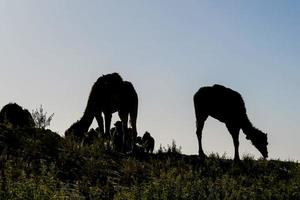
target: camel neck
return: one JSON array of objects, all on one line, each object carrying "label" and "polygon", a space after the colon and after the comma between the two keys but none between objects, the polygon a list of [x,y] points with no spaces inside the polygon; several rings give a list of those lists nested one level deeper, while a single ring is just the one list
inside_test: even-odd
[{"label": "camel neck", "polygon": [[247,114],[243,121],[242,125],[242,129],[245,134],[245,135],[249,136],[253,135],[253,133],[255,129],[255,128],[252,124],[247,116]]},{"label": "camel neck", "polygon": [[93,116],[94,117],[91,113],[87,112],[86,111],[80,120],[83,126],[88,128],[91,124],[93,120]]}]

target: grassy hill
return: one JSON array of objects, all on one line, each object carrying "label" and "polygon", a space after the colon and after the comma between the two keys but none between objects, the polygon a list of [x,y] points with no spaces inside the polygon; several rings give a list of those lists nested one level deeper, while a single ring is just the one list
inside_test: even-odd
[{"label": "grassy hill", "polygon": [[231,160],[214,155],[203,161],[199,160],[197,156],[181,155],[175,144],[165,149],[161,148],[158,153],[151,155],[145,154],[127,155],[114,152],[106,148],[105,142],[100,139],[91,145],[80,147],[71,141],[67,141],[49,130],[33,129],[11,129],[1,126],[0,131],[0,199],[190,199],[300,199],[300,167],[298,163],[275,160],[255,160],[250,157],[245,157],[240,163],[236,164]]}]

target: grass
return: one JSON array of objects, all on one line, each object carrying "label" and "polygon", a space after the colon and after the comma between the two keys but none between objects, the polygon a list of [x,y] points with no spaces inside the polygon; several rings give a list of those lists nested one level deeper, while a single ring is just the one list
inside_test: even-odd
[{"label": "grass", "polygon": [[206,160],[201,160],[196,156],[189,156],[181,154],[180,150],[174,142],[166,148],[161,147],[157,153],[151,155],[145,154],[128,155],[117,153],[105,148],[104,142],[100,139],[91,145],[79,147],[76,143],[64,139],[49,130],[33,129],[11,129],[4,127],[0,127],[0,148],[1,152],[0,159],[0,199],[146,199],[249,199],[300,199],[300,166],[297,162],[274,160],[255,160],[250,156],[245,156],[241,162],[236,164],[231,160],[213,153]]}]

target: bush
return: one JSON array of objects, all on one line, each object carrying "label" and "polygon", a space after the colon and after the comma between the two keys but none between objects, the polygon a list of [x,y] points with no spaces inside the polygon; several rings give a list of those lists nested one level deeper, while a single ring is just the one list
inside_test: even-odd
[{"label": "bush", "polygon": [[44,110],[41,104],[40,107],[41,108],[34,110],[32,110],[32,114],[31,114],[37,128],[44,129],[48,126],[50,126],[50,123],[54,115],[54,113],[52,113],[47,119],[47,112],[44,113]]}]

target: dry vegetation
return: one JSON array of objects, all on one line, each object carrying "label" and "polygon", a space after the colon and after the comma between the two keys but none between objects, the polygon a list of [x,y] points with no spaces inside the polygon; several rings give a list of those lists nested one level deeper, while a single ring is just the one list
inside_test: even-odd
[{"label": "dry vegetation", "polygon": [[0,188],[0,199],[126,199],[239,199],[300,199],[300,167],[298,163],[292,162],[284,162],[277,160],[255,160],[250,157],[246,157],[238,164],[234,164],[233,161],[217,155],[211,155],[204,161],[199,160],[197,156],[190,156],[182,155],[179,148],[174,143],[166,148],[162,148],[156,153],[151,155],[145,154],[126,155],[114,152],[105,148],[104,142],[100,139],[93,144],[80,147],[71,141],[67,141],[49,130],[38,129],[34,128],[28,129],[13,129],[2,126],[0,130],[0,145],[1,155],[0,167],[1,171]]}]

